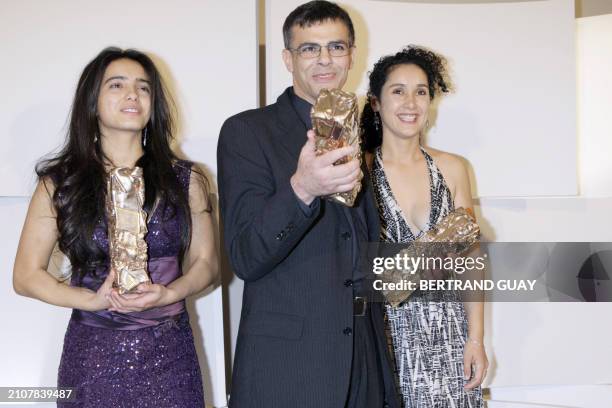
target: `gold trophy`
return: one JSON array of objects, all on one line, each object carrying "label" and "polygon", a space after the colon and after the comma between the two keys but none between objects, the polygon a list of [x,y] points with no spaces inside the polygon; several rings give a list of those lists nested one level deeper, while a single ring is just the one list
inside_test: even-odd
[{"label": "gold trophy", "polygon": [[[311,112],[312,125],[316,135],[315,141],[317,155],[346,146],[354,146],[358,149],[352,157],[346,157],[336,161],[335,165],[345,163],[352,159],[361,160],[361,153],[358,120],[358,106],[355,94],[336,89],[322,89],[319,94]],[[347,206],[352,207],[361,188],[361,183],[358,183],[352,191],[332,194],[328,198]]]},{"label": "gold trophy", "polygon": [[147,232],[146,221],[147,216],[143,208],[145,193],[144,181],[142,169],[138,167],[132,168],[113,168],[109,174],[106,202],[106,210],[108,222],[108,233],[110,256],[110,265],[116,272],[114,286],[118,288],[121,294],[129,292],[141,283],[150,282],[147,272],[147,245],[144,237]]},{"label": "gold trophy", "polygon": [[[480,240],[480,229],[470,209],[459,208],[451,212],[422,236],[407,247],[399,252],[400,256],[406,256],[416,258],[422,255],[433,256],[461,255],[467,252]],[[394,268],[385,270],[381,277],[384,283],[398,283],[404,281],[414,282],[415,287],[423,277],[424,270],[409,271]],[[409,289],[402,290],[383,290],[382,292],[386,299],[395,308],[409,298],[414,291]]]}]

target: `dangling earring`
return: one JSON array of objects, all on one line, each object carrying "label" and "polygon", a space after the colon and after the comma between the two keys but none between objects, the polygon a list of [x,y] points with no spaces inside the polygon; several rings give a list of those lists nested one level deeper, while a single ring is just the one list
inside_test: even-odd
[{"label": "dangling earring", "polygon": [[143,146],[146,146],[147,140],[147,127],[144,128],[143,142]]},{"label": "dangling earring", "polygon": [[[93,143],[97,143],[98,139],[98,133],[95,133],[93,141],[95,142]],[[99,119],[99,113],[97,112],[95,113],[96,119],[100,120]],[[99,125],[98,127],[98,132],[99,130]]]},{"label": "dangling earring", "polygon": [[379,114],[378,112],[374,112],[374,126],[377,132],[381,131],[380,130],[380,119]]}]

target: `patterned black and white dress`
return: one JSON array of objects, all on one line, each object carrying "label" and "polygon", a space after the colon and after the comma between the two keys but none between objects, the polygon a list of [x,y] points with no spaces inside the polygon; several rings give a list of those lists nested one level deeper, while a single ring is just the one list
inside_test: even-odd
[{"label": "patterned black and white dress", "polygon": [[[449,291],[421,292],[417,291],[405,302],[396,308],[386,304],[387,333],[394,352],[398,385],[406,408],[483,408],[481,387],[467,392],[463,387],[466,382],[463,378],[463,352],[467,334],[467,320],[464,307],[456,292]],[[455,210],[451,194],[442,174],[429,154],[421,147],[429,170],[431,202],[430,217],[424,230],[415,235],[411,230],[401,209],[394,197],[384,171],[381,148],[377,147],[373,161],[371,175],[381,223],[381,242],[408,243],[418,238],[450,212]]]}]

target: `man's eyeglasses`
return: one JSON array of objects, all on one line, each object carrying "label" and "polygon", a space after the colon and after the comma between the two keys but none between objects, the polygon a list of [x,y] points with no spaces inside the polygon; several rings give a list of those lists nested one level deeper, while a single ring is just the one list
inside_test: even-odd
[{"label": "man's eyeglasses", "polygon": [[[318,58],[321,53],[322,45],[314,43],[307,43],[303,44],[296,48],[289,48],[290,51],[295,52],[302,58],[307,59]],[[348,55],[350,51],[351,47],[347,44],[343,42],[331,42],[323,47],[326,47],[330,56],[333,57],[340,57]]]}]

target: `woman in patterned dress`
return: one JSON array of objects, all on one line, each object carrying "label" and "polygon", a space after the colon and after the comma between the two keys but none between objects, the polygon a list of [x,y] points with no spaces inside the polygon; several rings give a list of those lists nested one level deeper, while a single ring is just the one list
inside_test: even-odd
[{"label": "woman in patterned dress", "polygon": [[[66,332],[58,376],[58,387],[74,387],[76,398],[75,402],[58,402],[58,406],[82,407],[200,407],[204,405],[202,382],[193,336],[185,306],[185,298],[202,290],[214,282],[218,272],[212,217],[208,199],[206,178],[188,162],[178,159],[169,148],[172,137],[172,110],[160,75],[151,59],[139,51],[106,48],[86,66],[77,85],[65,147],[59,154],[37,166],[39,182],[31,200],[16,256],[13,280],[17,293],[55,305],[74,309]],[[112,286],[115,273],[110,267],[106,217],[104,209],[108,172],[112,167],[142,167],[145,183],[145,210],[147,214],[148,271],[152,282],[140,284],[134,292],[121,295]],[[46,270],[55,243],[71,261],[72,275],[69,284],[58,283]]]},{"label": "woman in patterned dress", "polygon": [[[427,127],[432,100],[441,92],[448,92],[450,87],[444,59],[431,51],[417,46],[408,46],[396,54],[383,57],[375,65],[369,76],[369,88],[368,99],[362,115],[361,128],[370,166],[370,171],[381,222],[381,242],[408,243],[418,238],[456,207],[472,208],[469,180],[465,165],[458,156],[421,145],[421,139]],[[397,307],[386,306],[388,335],[394,351],[398,384],[406,408],[481,408],[483,404],[480,386],[485,375],[488,364],[483,344],[483,302],[462,302],[458,294],[452,291],[417,291],[405,302]]]}]

